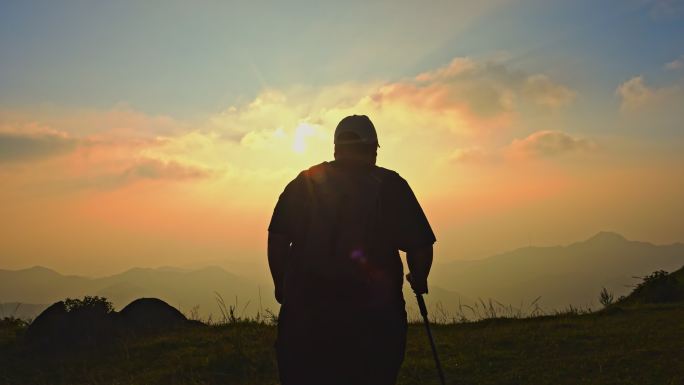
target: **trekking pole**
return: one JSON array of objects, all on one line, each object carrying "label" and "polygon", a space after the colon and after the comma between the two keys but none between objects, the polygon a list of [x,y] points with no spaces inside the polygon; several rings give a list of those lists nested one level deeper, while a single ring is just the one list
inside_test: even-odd
[{"label": "trekking pole", "polygon": [[441,365],[436,348],[436,346],[432,335],[430,326],[428,316],[427,308],[422,294],[417,294],[416,292],[416,296],[420,312],[425,324],[427,334],[431,347],[441,384],[442,385],[446,384],[443,371]]}]

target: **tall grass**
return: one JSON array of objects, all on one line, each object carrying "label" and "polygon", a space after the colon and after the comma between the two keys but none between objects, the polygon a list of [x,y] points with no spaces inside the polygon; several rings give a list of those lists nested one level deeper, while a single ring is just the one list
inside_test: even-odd
[{"label": "tall grass", "polygon": [[234,304],[227,304],[220,293],[214,292],[216,301],[220,314],[218,320],[212,320],[211,314],[205,323],[212,325],[232,325],[240,323],[252,323],[268,325],[273,325],[277,324],[278,316],[271,309],[262,307],[260,292],[259,293],[259,304],[255,315],[245,315],[251,301],[247,301],[240,309],[238,298],[236,295]]},{"label": "tall grass", "polygon": [[[441,302],[437,302],[429,306],[429,319],[431,323],[446,325],[461,323],[476,322],[491,319],[517,319],[532,318],[544,316],[555,316],[576,315],[592,313],[590,308],[571,305],[561,309],[544,310],[540,305],[541,295],[529,303],[522,302],[517,306],[510,304],[504,304],[494,299],[490,298],[486,300],[479,298],[478,301],[470,305],[459,302],[458,306],[455,310],[451,311]],[[422,322],[422,318],[415,307],[408,305],[408,314],[409,322],[414,323],[418,323]]]}]

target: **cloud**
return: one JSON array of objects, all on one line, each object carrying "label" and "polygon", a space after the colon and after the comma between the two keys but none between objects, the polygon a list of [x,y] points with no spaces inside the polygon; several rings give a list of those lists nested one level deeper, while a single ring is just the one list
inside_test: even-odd
[{"label": "cloud", "polygon": [[214,174],[209,170],[198,166],[190,165],[174,161],[166,161],[150,158],[131,159],[125,164],[120,164],[116,170],[90,170],[87,174],[79,175],[73,178],[63,179],[56,185],[68,190],[111,190],[141,182],[175,182],[204,179],[210,177]]},{"label": "cloud", "polygon": [[565,104],[569,103],[575,98],[576,94],[565,86],[555,83],[546,75],[536,74],[538,75],[531,75],[526,78],[522,93],[538,104],[554,108],[558,108]]},{"label": "cloud", "polygon": [[509,144],[502,147],[488,148],[480,146],[474,146],[454,149],[446,158],[447,163],[476,165],[493,164],[502,164],[506,161],[513,161],[546,158],[575,153],[586,153],[594,150],[598,147],[592,140],[575,137],[562,131],[545,130],[535,132],[522,139],[515,139]]},{"label": "cloud", "polygon": [[684,15],[684,1],[678,0],[642,0],[645,5],[649,7],[651,17],[657,20],[661,20],[676,19]]},{"label": "cloud", "polygon": [[[483,135],[511,127],[524,112],[543,113],[571,103],[576,96],[575,92],[547,75],[514,69],[500,61],[457,57],[446,65],[419,73],[411,77],[383,82],[345,83],[316,87],[299,86],[280,89],[266,89],[250,102],[232,106],[214,115],[199,129],[199,133],[215,139],[214,146],[222,146],[221,141],[231,142],[263,154],[268,151],[271,159],[282,148],[288,149],[279,156],[291,155],[291,148],[302,148],[302,125],[316,126],[316,133],[303,139],[313,148],[329,148],[331,132],[342,117],[352,114],[368,114],[378,127],[381,144],[411,140],[415,143],[417,131],[429,131],[432,135],[421,135],[422,138],[459,135],[471,137]],[[258,161],[241,152],[242,158]]]},{"label": "cloud", "polygon": [[622,100],[621,108],[624,110],[637,108],[650,102],[654,98],[655,92],[645,84],[643,77],[640,75],[634,77],[623,83],[616,89],[616,94],[620,96]]},{"label": "cloud", "polygon": [[496,61],[486,61],[478,62],[469,58],[455,58],[446,66],[419,74],[413,79],[389,83],[381,88],[370,97],[379,104],[400,103],[410,108],[422,108],[441,113],[446,112],[456,112],[477,120],[488,120],[502,118],[515,111],[518,106],[529,104],[552,108],[557,108],[574,100],[575,93],[567,87],[555,82],[544,74],[527,74],[521,71],[513,70]]},{"label": "cloud", "polygon": [[534,158],[558,156],[558,155],[572,153],[581,153],[591,151],[596,148],[596,144],[589,139],[574,137],[564,132],[560,131],[545,130],[536,132],[523,139],[517,139],[512,142],[508,149],[508,153],[511,157],[518,158]]},{"label": "cloud", "polygon": [[48,132],[38,133],[30,133],[26,134],[14,132],[0,132],[0,163],[5,162],[29,161],[53,157],[73,151],[79,143],[79,141],[66,135]]},{"label": "cloud", "polygon": [[129,180],[149,179],[156,180],[164,179],[167,180],[180,180],[204,178],[210,175],[208,171],[200,168],[182,164],[171,161],[163,161],[155,159],[140,159],[125,170],[121,175],[122,179]]},{"label": "cloud", "polygon": [[657,109],[671,109],[677,112],[681,111],[680,105],[681,101],[684,97],[684,88],[679,84],[675,84],[664,87],[655,87],[649,86],[641,75],[637,75],[618,86],[616,93],[621,99],[621,110],[624,112],[632,112]]},{"label": "cloud", "polygon": [[669,70],[678,70],[684,68],[684,55],[681,55],[681,56],[674,60],[665,64],[665,68]]},{"label": "cloud", "polygon": [[448,162],[455,163],[480,164],[490,162],[496,159],[496,155],[488,151],[481,147],[477,146],[472,146],[474,147],[459,148],[453,151],[447,158]]},{"label": "cloud", "polygon": [[64,150],[66,154],[38,173],[27,173],[20,178],[27,183],[42,177],[46,184],[63,182],[77,187],[110,189],[139,182],[201,180],[203,190],[218,195],[227,188],[244,191],[245,201],[254,200],[257,193],[265,195],[263,183],[271,183],[278,186],[298,171],[332,156],[332,131],[342,117],[352,114],[368,114],[378,129],[384,160],[410,171],[415,165],[415,156],[429,152],[436,160],[450,156],[450,162],[482,162],[500,158],[500,153],[484,151],[484,147],[453,150],[453,142],[488,144],[484,137],[515,127],[522,114],[553,110],[572,102],[576,93],[547,75],[514,69],[500,61],[460,57],[443,66],[401,79],[363,83],[342,83],[317,87],[301,86],[264,90],[251,101],[230,106],[222,111],[191,122],[178,121],[164,116],[149,116],[124,106],[101,111],[42,111],[24,116],[12,116],[1,120],[17,122],[37,121],[40,125],[64,132],[78,144]]},{"label": "cloud", "polygon": [[[146,119],[144,114],[129,110],[123,112],[116,110],[97,113],[88,110],[83,117],[83,121],[79,121],[79,112],[68,111],[41,117],[39,111],[34,117],[0,110],[0,172],[16,186],[33,186],[42,191],[110,190],[141,182],[181,181],[205,179],[214,176],[213,168],[192,160],[192,147],[175,153],[169,146],[192,132],[186,133],[182,136],[159,136],[155,133],[164,131],[171,134],[170,128],[189,127],[164,118],[154,117]],[[71,132],[65,132],[64,127],[70,127]]]}]

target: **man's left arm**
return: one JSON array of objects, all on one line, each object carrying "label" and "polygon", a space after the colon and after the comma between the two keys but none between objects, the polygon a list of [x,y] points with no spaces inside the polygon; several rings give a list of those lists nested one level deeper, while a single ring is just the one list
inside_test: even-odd
[{"label": "man's left arm", "polygon": [[399,248],[406,252],[406,260],[409,271],[407,279],[416,294],[428,294],[427,282],[433,260],[433,245],[436,240],[435,236],[427,219],[415,195],[406,181],[401,177],[396,185],[399,213],[398,225],[399,231]]},{"label": "man's left arm", "polygon": [[412,248],[406,251],[406,256],[409,271],[407,278],[413,290],[416,294],[428,294],[428,284],[427,282],[433,259],[433,245],[431,244],[427,246]]}]

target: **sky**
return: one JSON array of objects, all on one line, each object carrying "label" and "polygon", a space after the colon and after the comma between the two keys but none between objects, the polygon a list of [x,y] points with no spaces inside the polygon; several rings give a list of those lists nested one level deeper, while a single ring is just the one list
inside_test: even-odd
[{"label": "sky", "polygon": [[220,265],[236,273],[266,274],[265,244],[269,219],[280,191],[302,170],[332,158],[332,133],[338,121],[350,114],[367,114],[377,126],[380,144],[378,165],[398,171],[412,186],[437,235],[436,260],[477,259],[527,245],[557,245],[585,239],[601,230],[616,231],[629,238],[660,243],[684,242],[684,108],[684,0],[571,1],[499,0],[495,1],[308,1],[272,2],[0,1],[0,268],[18,269],[40,264],[68,274],[105,275],[135,267]]}]

